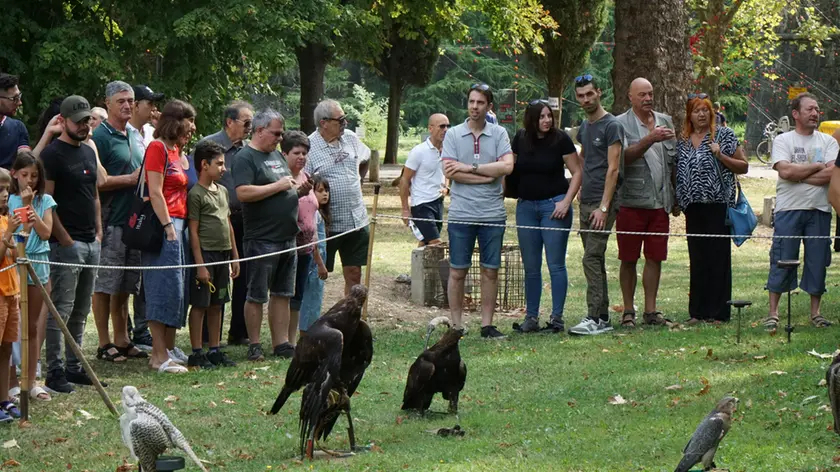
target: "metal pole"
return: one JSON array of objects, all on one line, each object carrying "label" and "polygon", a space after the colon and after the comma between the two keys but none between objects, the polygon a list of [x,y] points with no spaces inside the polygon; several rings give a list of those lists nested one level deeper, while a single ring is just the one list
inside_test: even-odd
[{"label": "metal pole", "polygon": [[21,389],[20,400],[21,418],[24,422],[29,420],[29,395],[32,380],[28,374],[30,363],[33,360],[29,358],[29,323],[27,269],[29,263],[23,259],[25,252],[25,245],[28,235],[24,234],[19,234],[15,236],[16,242],[16,251],[18,258],[18,270],[20,290],[21,343],[21,370],[20,381]]},{"label": "metal pole", "polygon": [[34,283],[38,286],[42,293],[45,302],[52,316],[64,335],[66,345],[69,345],[83,366],[85,370],[102,399],[105,404],[114,416],[119,416],[117,409],[104,389],[94,371],[85,357],[81,349],[74,339],[51,299],[49,294],[30,265],[26,263],[26,267]]},{"label": "metal pole", "polygon": [[370,281],[371,273],[372,257],[376,224],[376,218],[378,205],[378,201],[381,185],[377,182],[374,187],[374,195],[370,225],[369,244],[367,256],[367,267],[365,277],[365,285],[368,289],[368,295],[363,308],[362,319],[367,321],[368,304],[370,297]]},{"label": "metal pole", "polygon": [[741,339],[741,307],[737,307],[738,313],[737,334],[736,340],[736,344],[739,344]]},{"label": "metal pole", "polygon": [[787,312],[788,318],[786,330],[788,343],[792,342],[791,341],[791,334],[793,330],[791,323],[791,291],[788,291],[787,296]]}]

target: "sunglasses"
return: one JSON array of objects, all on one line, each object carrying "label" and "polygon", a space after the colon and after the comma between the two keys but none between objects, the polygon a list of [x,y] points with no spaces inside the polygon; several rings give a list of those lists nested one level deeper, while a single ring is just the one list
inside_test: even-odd
[{"label": "sunglasses", "polygon": [[548,104],[548,101],[546,100],[540,99],[536,99],[531,101],[527,104],[530,106],[533,106],[541,104]]},{"label": "sunglasses", "polygon": [[347,116],[342,116],[338,118],[325,118],[326,121],[336,121],[340,123],[341,124],[346,124],[348,121],[346,117]]},{"label": "sunglasses", "polygon": [[475,83],[477,84],[473,84],[470,88],[470,91],[476,90],[483,91],[488,91],[490,88],[490,86],[484,83]]},{"label": "sunglasses", "polygon": [[245,128],[250,128],[252,124],[252,120],[242,120],[238,119],[234,121],[236,121],[242,123]]},{"label": "sunglasses", "polygon": [[273,135],[277,138],[281,138],[283,136],[284,132],[285,131],[272,131],[266,128],[264,128],[266,132],[267,132]]},{"label": "sunglasses", "polygon": [[699,99],[703,100],[709,97],[706,93],[692,93],[687,96],[687,100]]},{"label": "sunglasses", "polygon": [[577,76],[574,80],[576,85],[585,85],[593,81],[593,76],[590,74],[584,74],[586,75]]},{"label": "sunglasses", "polygon": [[451,127],[451,125],[449,124],[440,124],[439,127],[439,129],[447,129]]}]

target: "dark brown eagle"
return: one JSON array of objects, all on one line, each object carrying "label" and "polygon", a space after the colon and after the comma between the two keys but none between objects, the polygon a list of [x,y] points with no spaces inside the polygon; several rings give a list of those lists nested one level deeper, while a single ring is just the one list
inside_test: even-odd
[{"label": "dark brown eagle", "polygon": [[[402,406],[402,410],[417,410],[424,414],[429,408],[435,393],[441,393],[444,399],[449,400],[449,413],[457,413],[459,394],[465,384],[467,373],[467,368],[460,355],[459,348],[459,342],[463,334],[463,330],[452,329],[447,317],[437,317],[430,322],[427,329],[426,343],[424,352],[419,356],[409,369]],[[429,336],[439,324],[444,324],[449,328],[439,341],[428,349]]]}]

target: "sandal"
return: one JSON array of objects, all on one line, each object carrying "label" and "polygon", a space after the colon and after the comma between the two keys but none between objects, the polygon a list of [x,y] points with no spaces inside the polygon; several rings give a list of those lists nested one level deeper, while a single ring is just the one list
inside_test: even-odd
[{"label": "sandal", "polygon": [[821,315],[817,313],[817,315],[811,317],[811,322],[815,327],[820,328],[824,328],[828,327],[833,324],[830,322]]},{"label": "sandal", "polygon": [[647,313],[643,313],[643,321],[645,325],[660,326],[668,324],[669,320],[668,320],[662,316],[662,312],[658,311]]},{"label": "sandal", "polygon": [[168,359],[157,368],[158,373],[182,374],[189,372],[187,368],[181,365],[177,364],[172,358]]},{"label": "sandal", "polygon": [[50,394],[43,388],[39,386],[35,386],[30,390],[29,394],[31,399],[34,400],[48,402],[52,399]]},{"label": "sandal", "polygon": [[684,323],[685,325],[689,326],[693,326],[698,325],[704,322],[704,320],[692,317]]},{"label": "sandal", "polygon": [[[118,363],[126,362],[127,358],[121,354],[118,347],[112,343],[109,343],[104,346],[97,349],[97,359],[103,360],[111,362]],[[111,350],[116,351],[116,353],[112,353]]]},{"label": "sandal", "polygon": [[116,347],[116,348],[122,356],[131,359],[145,359],[149,357],[147,353],[141,350],[133,343],[129,343],[126,347]]},{"label": "sandal", "polygon": [[777,329],[779,324],[779,320],[778,315],[774,316],[770,314],[763,322],[763,326],[767,329],[772,331]]},{"label": "sandal", "polygon": [[621,322],[621,327],[623,328],[632,329],[636,327],[635,319],[636,317],[635,312],[624,312]]}]

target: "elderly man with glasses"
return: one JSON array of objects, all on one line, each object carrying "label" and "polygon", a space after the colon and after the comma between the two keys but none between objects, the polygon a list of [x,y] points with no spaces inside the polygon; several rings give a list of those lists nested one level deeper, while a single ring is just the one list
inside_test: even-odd
[{"label": "elderly man with glasses", "polygon": [[29,150],[30,148],[28,132],[25,125],[20,121],[13,118],[22,103],[22,93],[19,89],[18,77],[7,74],[0,73],[0,167],[10,169],[19,150]]},{"label": "elderly man with glasses", "polygon": [[318,174],[329,182],[331,192],[330,205],[331,222],[327,232],[331,235],[356,230],[341,237],[327,241],[327,258],[326,265],[329,272],[334,270],[336,252],[340,254],[345,284],[345,295],[349,294],[350,289],[353,285],[361,283],[361,267],[366,265],[369,237],[367,212],[362,197],[360,181],[368,166],[371,151],[353,132],[346,130],[347,119],[339,103],[333,100],[324,100],[317,105],[314,112],[314,118],[318,129],[309,136],[311,148],[304,171],[310,175]]},{"label": "elderly man with glasses", "polygon": [[[233,168],[235,156],[245,143],[245,139],[251,132],[254,113],[252,105],[243,101],[234,101],[225,108],[223,115],[223,129],[203,139],[211,141],[221,145],[225,152],[225,167],[229,171],[223,173],[219,183],[227,189],[230,199],[231,223],[233,228],[238,254],[244,254],[243,242],[244,236],[244,229],[242,205],[237,197],[236,190],[234,184]],[[247,277],[239,277],[233,280],[233,287],[231,299],[231,319],[228,340],[228,345],[247,345],[249,341],[245,321],[244,309],[247,291]],[[247,274],[247,263],[243,261],[240,265],[240,274]],[[224,317],[224,308],[221,313]],[[208,339],[205,333],[204,338]]]},{"label": "elderly man with glasses", "polygon": [[277,149],[284,133],[285,119],[277,112],[269,108],[257,113],[253,120],[253,137],[236,155],[233,164],[234,181],[237,198],[242,205],[244,228],[243,246],[245,258],[281,252],[275,255],[251,261],[247,273],[247,292],[245,308],[245,318],[249,340],[248,359],[252,361],[264,360],[260,336],[264,303],[269,302],[269,322],[274,356],[291,359],[295,349],[289,341],[290,299],[294,294],[297,259],[295,250],[298,227],[298,184],[294,179],[284,158]]}]

